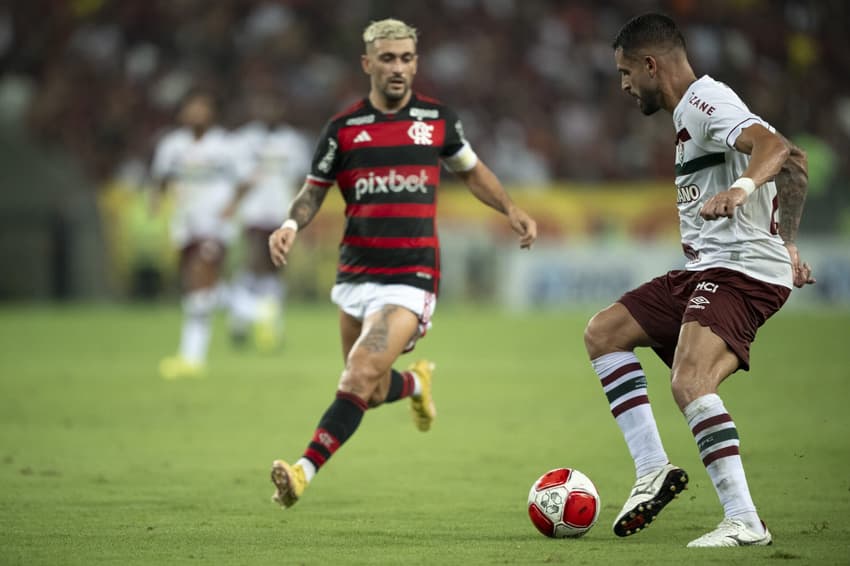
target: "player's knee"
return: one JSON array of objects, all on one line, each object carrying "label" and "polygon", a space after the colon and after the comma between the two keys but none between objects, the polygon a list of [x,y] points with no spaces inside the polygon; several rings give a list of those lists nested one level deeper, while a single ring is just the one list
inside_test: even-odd
[{"label": "player's knee", "polygon": [[341,382],[341,386],[346,387],[368,401],[370,401],[378,388],[380,379],[384,372],[378,361],[371,356],[361,355],[356,352],[352,352],[348,358]]},{"label": "player's knee", "polygon": [[597,313],[590,319],[585,328],[584,333],[584,341],[587,352],[591,360],[595,359],[607,353],[613,351],[614,342],[613,331],[614,325],[611,324],[611,315],[609,310],[605,309]]},{"label": "player's knee", "polygon": [[195,290],[207,288],[214,286],[217,282],[219,278],[219,273],[216,266],[207,263],[199,262],[195,262],[186,269],[184,277],[184,285],[187,290]]},{"label": "player's knee", "polygon": [[686,364],[676,364],[672,373],[671,386],[672,394],[681,411],[695,399],[706,393],[701,390],[701,383],[694,374],[692,366]]},{"label": "player's knee", "polygon": [[213,289],[207,288],[188,291],[184,296],[182,302],[183,311],[189,316],[195,318],[205,318],[210,316],[218,304],[219,300],[218,293]]}]

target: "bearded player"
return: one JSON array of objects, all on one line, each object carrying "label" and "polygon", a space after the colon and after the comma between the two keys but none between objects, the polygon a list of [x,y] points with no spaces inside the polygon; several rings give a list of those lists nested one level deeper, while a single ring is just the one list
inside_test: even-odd
[{"label": "bearded player", "polygon": [[650,346],[672,369],[672,393],[696,441],[700,456],[718,495],[725,517],[715,529],[689,543],[689,547],[768,545],[773,539],[752,501],[739,450],[739,433],[718,392],[719,385],[735,371],[750,369],[749,349],[759,327],[785,303],[793,287],[814,283],[809,266],[800,261],[795,241],[807,188],[806,157],[749,108],[729,87],[707,76],[697,77],[689,64],[684,38],[670,17],[648,13],[628,21],[612,43],[623,90],[633,97],[643,114],[650,115],[661,109],[671,113],[675,129],[675,169],[682,244],[688,261],[684,270],[671,271],[629,292],[591,319],[584,334],[587,351],[634,460],[637,480],[613,527],[618,536],[628,536],[643,530],[689,481],[685,471],[671,464],[661,442],[647,394],[647,380],[633,349]]},{"label": "bearded player", "polygon": [[422,359],[403,373],[392,368],[400,354],[411,349],[428,328],[436,305],[440,276],[439,249],[436,227],[436,203],[441,163],[460,178],[478,199],[506,216],[511,227],[518,234],[521,247],[529,248],[536,238],[536,223],[523,211],[515,206],[494,174],[480,161],[463,135],[462,125],[453,111],[439,102],[410,90],[417,68],[417,30],[398,20],[388,19],[372,23],[364,32],[365,54],[361,55],[362,70],[369,76],[371,88],[367,97],[331,119],[319,141],[310,175],[290,208],[289,217],[269,240],[270,254],[277,265],[284,264],[300,231],[313,219],[331,186],[337,184],[346,203],[346,224],[332,299],[338,305],[344,365],[335,398],[321,419],[301,458],[292,465],[280,459],[273,462],[271,477],[276,489],[273,498],[286,508],[294,504],[321,467],[355,433],[367,409],[410,397],[414,421],[419,431],[429,430],[436,415],[432,394],[432,364]]}]

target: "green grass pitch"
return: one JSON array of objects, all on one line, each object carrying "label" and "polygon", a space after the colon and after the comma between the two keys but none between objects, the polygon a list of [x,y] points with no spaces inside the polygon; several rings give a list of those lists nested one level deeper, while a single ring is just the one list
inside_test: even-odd
[{"label": "green grass pitch", "polygon": [[[207,378],[167,383],[156,377],[157,360],[175,348],[180,316],[175,307],[2,307],[0,321],[0,564],[656,564],[737,562],[743,564],[850,564],[850,349],[850,313],[781,313],[766,324],[753,348],[753,372],[735,376],[720,390],[742,436],[742,452],[754,498],[775,537],[771,548],[688,550],[684,544],[719,523],[721,510],[686,425],[669,395],[667,370],[647,350],[642,353],[657,417],[670,459],[690,471],[691,487],[645,532],[627,539],[616,538],[609,527],[633,482],[633,466],[600,387],[583,354],[582,331],[588,312],[508,315],[498,311],[440,305],[432,331],[414,353],[436,361],[435,393],[439,414],[432,432],[420,434],[410,420],[406,401],[368,412],[358,432],[320,473],[298,505],[285,512],[270,502],[269,466],[274,457],[297,459],[331,398],[341,369],[336,314],[330,307],[291,307],[286,345],[280,353],[265,356],[231,349],[218,319]],[[525,505],[529,485],[544,471],[563,466],[579,468],[595,481],[604,503],[598,524],[581,540],[548,540],[538,534],[528,520]]]}]

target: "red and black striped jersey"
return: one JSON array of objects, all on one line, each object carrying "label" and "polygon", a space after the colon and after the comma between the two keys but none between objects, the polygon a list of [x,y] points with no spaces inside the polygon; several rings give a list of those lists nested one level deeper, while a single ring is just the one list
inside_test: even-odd
[{"label": "red and black striped jersey", "polygon": [[435,217],[441,160],[456,155],[465,145],[461,123],[454,112],[436,100],[415,93],[408,104],[396,113],[384,114],[373,107],[367,98],[332,118],[323,131],[314,156],[308,182],[329,187],[336,181],[345,201],[346,224],[340,248],[337,282],[375,282],[385,284],[404,284],[437,293],[440,279],[439,244]]}]

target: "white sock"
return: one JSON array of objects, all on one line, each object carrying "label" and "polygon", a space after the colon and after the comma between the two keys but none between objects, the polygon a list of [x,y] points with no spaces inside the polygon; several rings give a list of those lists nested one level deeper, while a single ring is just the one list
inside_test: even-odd
[{"label": "white sock", "polygon": [[421,397],[422,391],[422,386],[419,377],[416,372],[410,371],[409,374],[413,376],[414,386],[411,396],[414,397]]},{"label": "white sock", "polygon": [[257,308],[257,304],[256,295],[253,290],[254,276],[248,273],[242,273],[234,279],[230,292],[229,298],[230,316],[230,324],[233,330],[240,331],[244,331],[255,320]]},{"label": "white sock", "polygon": [[273,274],[265,274],[255,276],[255,287],[257,295],[267,298],[271,298],[279,301],[283,298],[285,287],[277,273]]},{"label": "white sock", "polygon": [[303,469],[305,474],[306,481],[309,483],[316,475],[317,471],[314,465],[311,461],[307,459],[302,457],[296,463],[296,465],[300,465]]},{"label": "white sock", "polygon": [[651,407],[647,393],[646,377],[638,359],[633,352],[615,352],[600,356],[591,362],[602,383],[612,414],[620,427],[634,462],[637,478],[661,469],[669,460],[663,447]]},{"label": "white sock", "polygon": [[211,333],[211,315],[217,302],[217,295],[214,290],[203,289],[189,292],[184,298],[183,305],[184,316],[179,349],[179,355],[185,360],[191,363],[203,365],[206,359]]},{"label": "white sock", "polygon": [[763,533],[763,527],[751,497],[739,451],[739,440],[737,430],[720,397],[715,394],[708,394],[698,398],[687,405],[683,411],[697,443],[701,458],[713,483],[727,518],[739,519],[756,532]]},{"label": "white sock", "polygon": [[256,279],[255,294],[257,309],[255,320],[271,324],[278,332],[282,331],[282,318],[284,286],[277,274],[259,275]]}]

